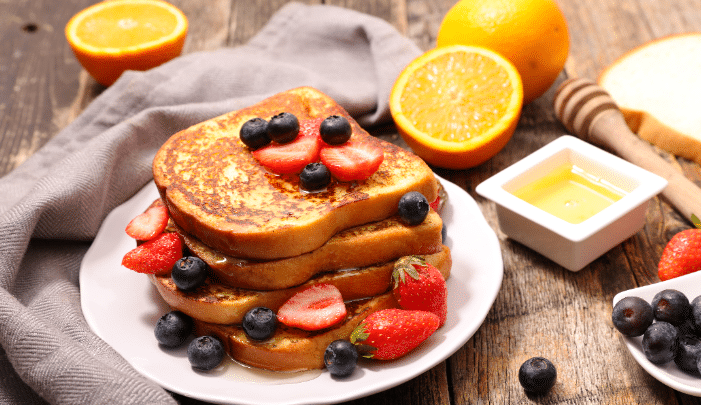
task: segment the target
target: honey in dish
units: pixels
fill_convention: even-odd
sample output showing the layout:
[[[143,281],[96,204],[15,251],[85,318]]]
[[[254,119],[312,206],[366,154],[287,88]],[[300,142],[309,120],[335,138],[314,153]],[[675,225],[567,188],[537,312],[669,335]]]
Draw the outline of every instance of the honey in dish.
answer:
[[[626,192],[607,181],[594,175],[571,163],[564,163],[542,177],[516,190],[512,194],[533,205],[555,216],[573,224],[579,224],[625,196]]]

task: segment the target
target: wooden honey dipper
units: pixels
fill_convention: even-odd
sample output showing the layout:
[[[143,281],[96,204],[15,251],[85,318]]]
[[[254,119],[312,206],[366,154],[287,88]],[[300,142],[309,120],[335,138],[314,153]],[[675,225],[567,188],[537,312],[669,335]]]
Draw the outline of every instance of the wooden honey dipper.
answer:
[[[621,112],[615,102],[606,91],[593,81],[580,78],[571,78],[562,83],[556,91],[554,102],[555,114],[568,131],[586,141],[606,148],[626,160],[666,179],[668,184],[661,194],[690,222],[692,213],[701,217],[701,189],[656,153],[651,145],[637,136],[629,129]]]

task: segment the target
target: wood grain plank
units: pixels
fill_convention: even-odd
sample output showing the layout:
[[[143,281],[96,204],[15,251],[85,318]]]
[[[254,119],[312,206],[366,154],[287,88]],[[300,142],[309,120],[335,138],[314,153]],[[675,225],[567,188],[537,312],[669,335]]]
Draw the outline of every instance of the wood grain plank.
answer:
[[[325,0],[323,4],[334,6],[342,7],[354,10],[381,18],[387,21],[395,27],[400,33],[405,33],[407,28],[406,5],[403,0]]]
[[[232,46],[244,44],[260,30],[269,20],[274,13],[286,4],[290,2],[289,0],[256,0],[248,1],[234,0],[232,3],[232,16],[229,35],[228,45]],[[305,0],[300,2],[306,4],[320,4],[321,0]]]
[[[677,0],[669,2],[654,2],[638,0],[611,1],[569,1],[559,0],[558,3],[566,17],[569,26],[571,46],[570,57],[567,72],[569,76],[596,78],[604,68],[626,52],[651,40],[678,33],[701,31],[701,15],[699,0]]]
[[[176,0],[169,0],[169,2],[179,8],[186,16],[189,22],[187,38],[183,49],[183,53],[190,53],[198,51],[207,51],[216,49],[227,45],[230,40],[230,26],[232,19],[232,8],[234,3],[230,0],[210,0],[206,1]]]
[[[421,49],[425,51],[435,47],[437,34],[442,20],[447,12],[457,1],[451,0],[407,0],[407,19],[408,23],[407,32],[407,36],[413,40]]]
[[[76,109],[82,109],[80,103],[76,104],[81,66],[75,60],[63,34],[63,29],[69,18],[76,12],[93,1],[87,0],[72,0],[58,3],[50,0],[20,0],[5,12],[0,13],[0,64],[0,161],[0,175],[4,175],[21,163],[76,116]]]

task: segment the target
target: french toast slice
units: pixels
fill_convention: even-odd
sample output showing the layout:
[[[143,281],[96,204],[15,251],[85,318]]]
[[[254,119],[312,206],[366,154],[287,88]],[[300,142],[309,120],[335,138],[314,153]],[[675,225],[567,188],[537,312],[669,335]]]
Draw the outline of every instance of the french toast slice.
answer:
[[[438,186],[434,174],[424,161],[409,151],[369,135],[334,100],[314,88],[302,87],[280,93],[249,107],[211,119],[174,134],[156,153],[153,163],[154,180],[174,222],[186,232],[221,253],[238,258],[268,260],[296,256],[317,249],[339,231],[363,224],[378,221],[396,214],[398,201],[408,191],[420,191],[430,202],[436,198]],[[346,117],[352,126],[352,141],[372,145],[383,150],[384,160],[378,170],[367,180],[356,182],[332,181],[325,191],[310,193],[300,191],[298,175],[273,175],[256,160],[239,138],[240,127],[249,119],[259,117],[267,120],[281,112],[293,113],[300,120],[326,117],[334,114]]]
[[[388,263],[358,269],[337,271],[325,273],[311,279],[305,283],[296,287],[270,291],[260,291],[231,287],[217,281],[216,277],[209,277],[202,286],[191,292],[183,292],[177,288],[169,275],[160,276],[150,275],[151,280],[161,296],[170,306],[204,322],[219,324],[239,324],[248,310],[260,306],[267,307],[275,311],[294,294],[314,284],[327,283],[337,287],[346,301],[376,296],[391,289],[391,277],[394,266],[394,260]],[[437,253],[421,256],[428,262],[438,268],[444,278],[449,278],[452,262],[448,246],[442,246],[442,250]]]
[[[278,324],[278,328],[271,338],[262,342],[253,341],[247,337],[241,326],[237,325],[221,325],[195,320],[195,334],[199,336],[206,335],[217,336],[222,342],[227,353],[236,361],[251,366],[274,371],[298,371],[324,368],[323,358],[326,347],[335,340],[340,339],[348,340],[353,330],[368,316],[374,312],[399,306],[392,293],[388,292],[371,298],[347,303],[347,316],[340,324],[328,329],[317,331],[307,331]]]
[[[316,274],[342,269],[360,268],[381,263],[392,261],[402,256],[414,254],[421,255],[437,253],[442,250],[442,220],[435,211],[430,210],[426,218],[420,225],[409,226],[397,216],[344,230],[330,238],[324,245],[310,252],[289,258],[266,261],[258,261],[235,258],[216,251],[190,235],[175,227],[191,252],[207,263],[220,282],[235,287],[260,290],[275,290],[292,287],[304,283]]]

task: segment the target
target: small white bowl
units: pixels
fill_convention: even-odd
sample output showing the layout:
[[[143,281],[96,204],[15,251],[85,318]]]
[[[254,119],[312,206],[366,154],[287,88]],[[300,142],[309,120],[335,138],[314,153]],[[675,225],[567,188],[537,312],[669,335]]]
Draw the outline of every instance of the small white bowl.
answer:
[[[609,250],[634,234],[644,225],[648,201],[668,185],[665,179],[572,136],[564,135],[478,185],[475,192],[496,203],[499,226],[506,235],[538,252],[571,271],[578,271]],[[559,218],[523,200],[511,193],[540,178],[565,163],[574,164],[588,173],[605,180],[626,193],[621,198],[584,221],[574,224]]]

